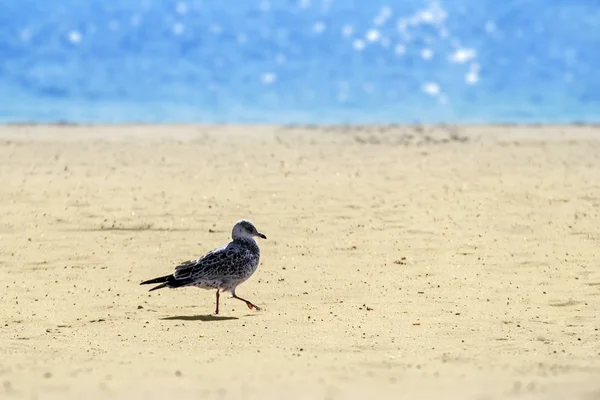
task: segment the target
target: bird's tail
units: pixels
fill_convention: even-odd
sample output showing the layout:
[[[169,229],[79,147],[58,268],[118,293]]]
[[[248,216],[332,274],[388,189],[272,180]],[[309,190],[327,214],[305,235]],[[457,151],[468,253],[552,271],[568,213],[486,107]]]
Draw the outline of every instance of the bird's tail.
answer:
[[[141,282],[140,285],[150,284],[161,283],[161,284],[155,287],[150,289],[149,291],[152,291],[163,288],[168,286],[168,280],[173,276],[171,275],[167,275],[165,276],[159,277],[149,280]]]

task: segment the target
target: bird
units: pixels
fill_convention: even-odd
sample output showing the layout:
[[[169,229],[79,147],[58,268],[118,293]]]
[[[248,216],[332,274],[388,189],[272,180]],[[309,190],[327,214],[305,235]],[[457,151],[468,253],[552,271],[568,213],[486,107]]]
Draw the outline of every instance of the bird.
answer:
[[[220,292],[230,292],[233,298],[245,302],[249,309],[261,310],[262,309],[251,302],[236,295],[236,287],[252,276],[258,267],[260,259],[260,250],[254,238],[268,239],[265,234],[259,232],[251,221],[243,219],[236,222],[232,230],[232,241],[226,245],[216,248],[197,259],[183,262],[176,266],[173,274],[163,276],[141,282],[140,285],[159,284],[148,291],[152,291],[164,288],[176,288],[192,286],[204,289],[216,289],[216,307],[215,314],[219,315],[219,304]]]

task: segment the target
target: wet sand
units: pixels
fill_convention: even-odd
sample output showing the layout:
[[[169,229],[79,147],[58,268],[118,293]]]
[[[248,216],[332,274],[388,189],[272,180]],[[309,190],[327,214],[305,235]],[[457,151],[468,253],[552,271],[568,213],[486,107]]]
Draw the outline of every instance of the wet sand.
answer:
[[[186,126],[0,126],[0,166],[2,217],[0,221],[0,398],[55,399],[108,398],[122,399],[264,399],[465,398],[600,399],[600,128],[580,126],[354,127]],[[171,272],[175,265],[227,242],[234,221],[249,217],[269,239],[259,242],[263,256],[257,273],[236,291],[264,309],[253,311],[227,295],[221,297],[221,316],[213,316],[215,292],[192,288],[150,292],[138,282]]]

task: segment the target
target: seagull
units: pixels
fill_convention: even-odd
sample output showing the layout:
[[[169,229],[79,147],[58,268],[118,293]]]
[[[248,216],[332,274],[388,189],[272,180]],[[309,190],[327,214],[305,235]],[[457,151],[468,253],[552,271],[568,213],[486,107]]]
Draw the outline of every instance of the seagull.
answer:
[[[249,301],[236,295],[236,287],[251,277],[259,265],[260,251],[254,237],[259,237],[263,239],[267,239],[265,235],[259,232],[250,221],[243,219],[235,223],[232,232],[232,241],[228,244],[215,249],[195,260],[187,261],[176,266],[173,274],[160,277],[141,282],[140,285],[160,283],[148,291],[152,291],[166,287],[173,288],[192,286],[204,289],[217,289],[216,296],[216,309],[215,314],[219,315],[219,304],[220,292],[230,291],[233,298],[244,301],[249,309],[261,309]]]

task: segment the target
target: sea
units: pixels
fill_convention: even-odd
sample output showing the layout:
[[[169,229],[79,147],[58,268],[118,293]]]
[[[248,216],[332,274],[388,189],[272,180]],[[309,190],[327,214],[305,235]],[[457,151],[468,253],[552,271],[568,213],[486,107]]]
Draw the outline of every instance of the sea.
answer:
[[[0,0],[0,123],[248,123],[315,124],[478,123],[600,123],[600,0],[147,0]]]

